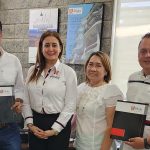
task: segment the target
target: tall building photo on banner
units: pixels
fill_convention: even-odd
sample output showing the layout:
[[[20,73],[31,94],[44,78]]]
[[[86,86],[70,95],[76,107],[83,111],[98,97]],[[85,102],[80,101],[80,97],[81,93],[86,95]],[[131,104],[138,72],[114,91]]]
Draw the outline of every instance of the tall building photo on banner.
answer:
[[[101,3],[87,3],[83,4],[79,4],[69,5],[68,12],[67,36],[66,47],[66,63],[75,64],[84,64],[84,63],[90,54],[93,52],[99,51],[101,46],[101,41],[103,17],[103,4]]]

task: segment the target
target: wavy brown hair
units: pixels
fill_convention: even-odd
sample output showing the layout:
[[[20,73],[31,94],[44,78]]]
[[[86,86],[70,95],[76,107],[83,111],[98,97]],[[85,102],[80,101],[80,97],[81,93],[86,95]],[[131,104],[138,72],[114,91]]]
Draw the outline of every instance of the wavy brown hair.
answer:
[[[111,68],[109,56],[105,53],[101,51],[96,51],[98,52],[94,52],[90,55],[85,64],[85,72],[86,72],[87,66],[92,56],[98,56],[100,59],[105,69],[107,74],[104,76],[104,80],[106,83],[110,83],[109,82],[111,79],[112,73],[111,72]],[[86,73],[85,74],[85,79],[88,84],[89,82],[89,80],[87,76],[86,77]]]
[[[58,57],[60,59],[62,55],[63,51],[63,44],[60,37],[58,33],[54,31],[49,31],[49,30],[45,32],[41,35],[39,42],[38,49],[36,57],[36,61],[34,69],[30,77],[29,78],[28,83],[32,81],[37,81],[39,78],[42,72],[46,66],[46,61],[44,56],[42,52],[43,42],[46,37],[50,36],[54,37],[58,40],[60,47],[61,51]]]

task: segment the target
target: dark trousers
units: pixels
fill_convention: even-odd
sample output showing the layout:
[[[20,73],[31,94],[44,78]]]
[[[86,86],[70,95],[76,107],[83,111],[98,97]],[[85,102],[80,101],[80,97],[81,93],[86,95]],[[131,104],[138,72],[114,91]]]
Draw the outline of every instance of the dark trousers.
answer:
[[[69,120],[69,121],[64,129],[56,136],[49,137],[48,139],[40,139],[32,134],[33,133],[29,133],[29,150],[67,150],[68,148],[70,135],[71,129],[71,120]],[[41,114],[34,112],[33,113],[33,119],[34,125],[44,130],[52,129],[50,128],[57,119],[59,115],[60,114]]]
[[[9,123],[8,126],[0,129],[0,150],[21,150],[21,140],[20,136],[19,129],[18,125],[15,123]]]

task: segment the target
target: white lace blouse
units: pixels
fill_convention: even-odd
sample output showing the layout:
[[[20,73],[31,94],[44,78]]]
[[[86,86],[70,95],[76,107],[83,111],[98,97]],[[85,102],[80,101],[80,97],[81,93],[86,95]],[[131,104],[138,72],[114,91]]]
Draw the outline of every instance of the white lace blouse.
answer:
[[[87,83],[83,83],[79,85],[78,90],[77,112],[77,121],[76,140],[76,146],[77,150],[99,150],[103,138],[104,132],[107,126],[106,119],[106,115],[105,108],[115,106],[117,100],[122,100],[123,98],[122,92],[120,91],[116,85],[106,84],[102,86],[96,87],[90,87]]]

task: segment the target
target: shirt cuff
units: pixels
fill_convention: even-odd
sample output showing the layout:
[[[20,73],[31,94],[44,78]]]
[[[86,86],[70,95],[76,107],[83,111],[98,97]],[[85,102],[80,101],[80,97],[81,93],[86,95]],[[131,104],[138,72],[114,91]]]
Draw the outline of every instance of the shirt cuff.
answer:
[[[30,118],[26,118],[25,121],[25,126],[27,126],[27,124],[33,124],[33,118],[31,116]]]
[[[15,98],[22,98],[20,99],[24,100],[24,96],[23,92],[24,91],[15,93]]]
[[[57,122],[55,122],[52,126],[51,128],[59,132],[61,132],[62,128],[63,129],[65,128]]]

